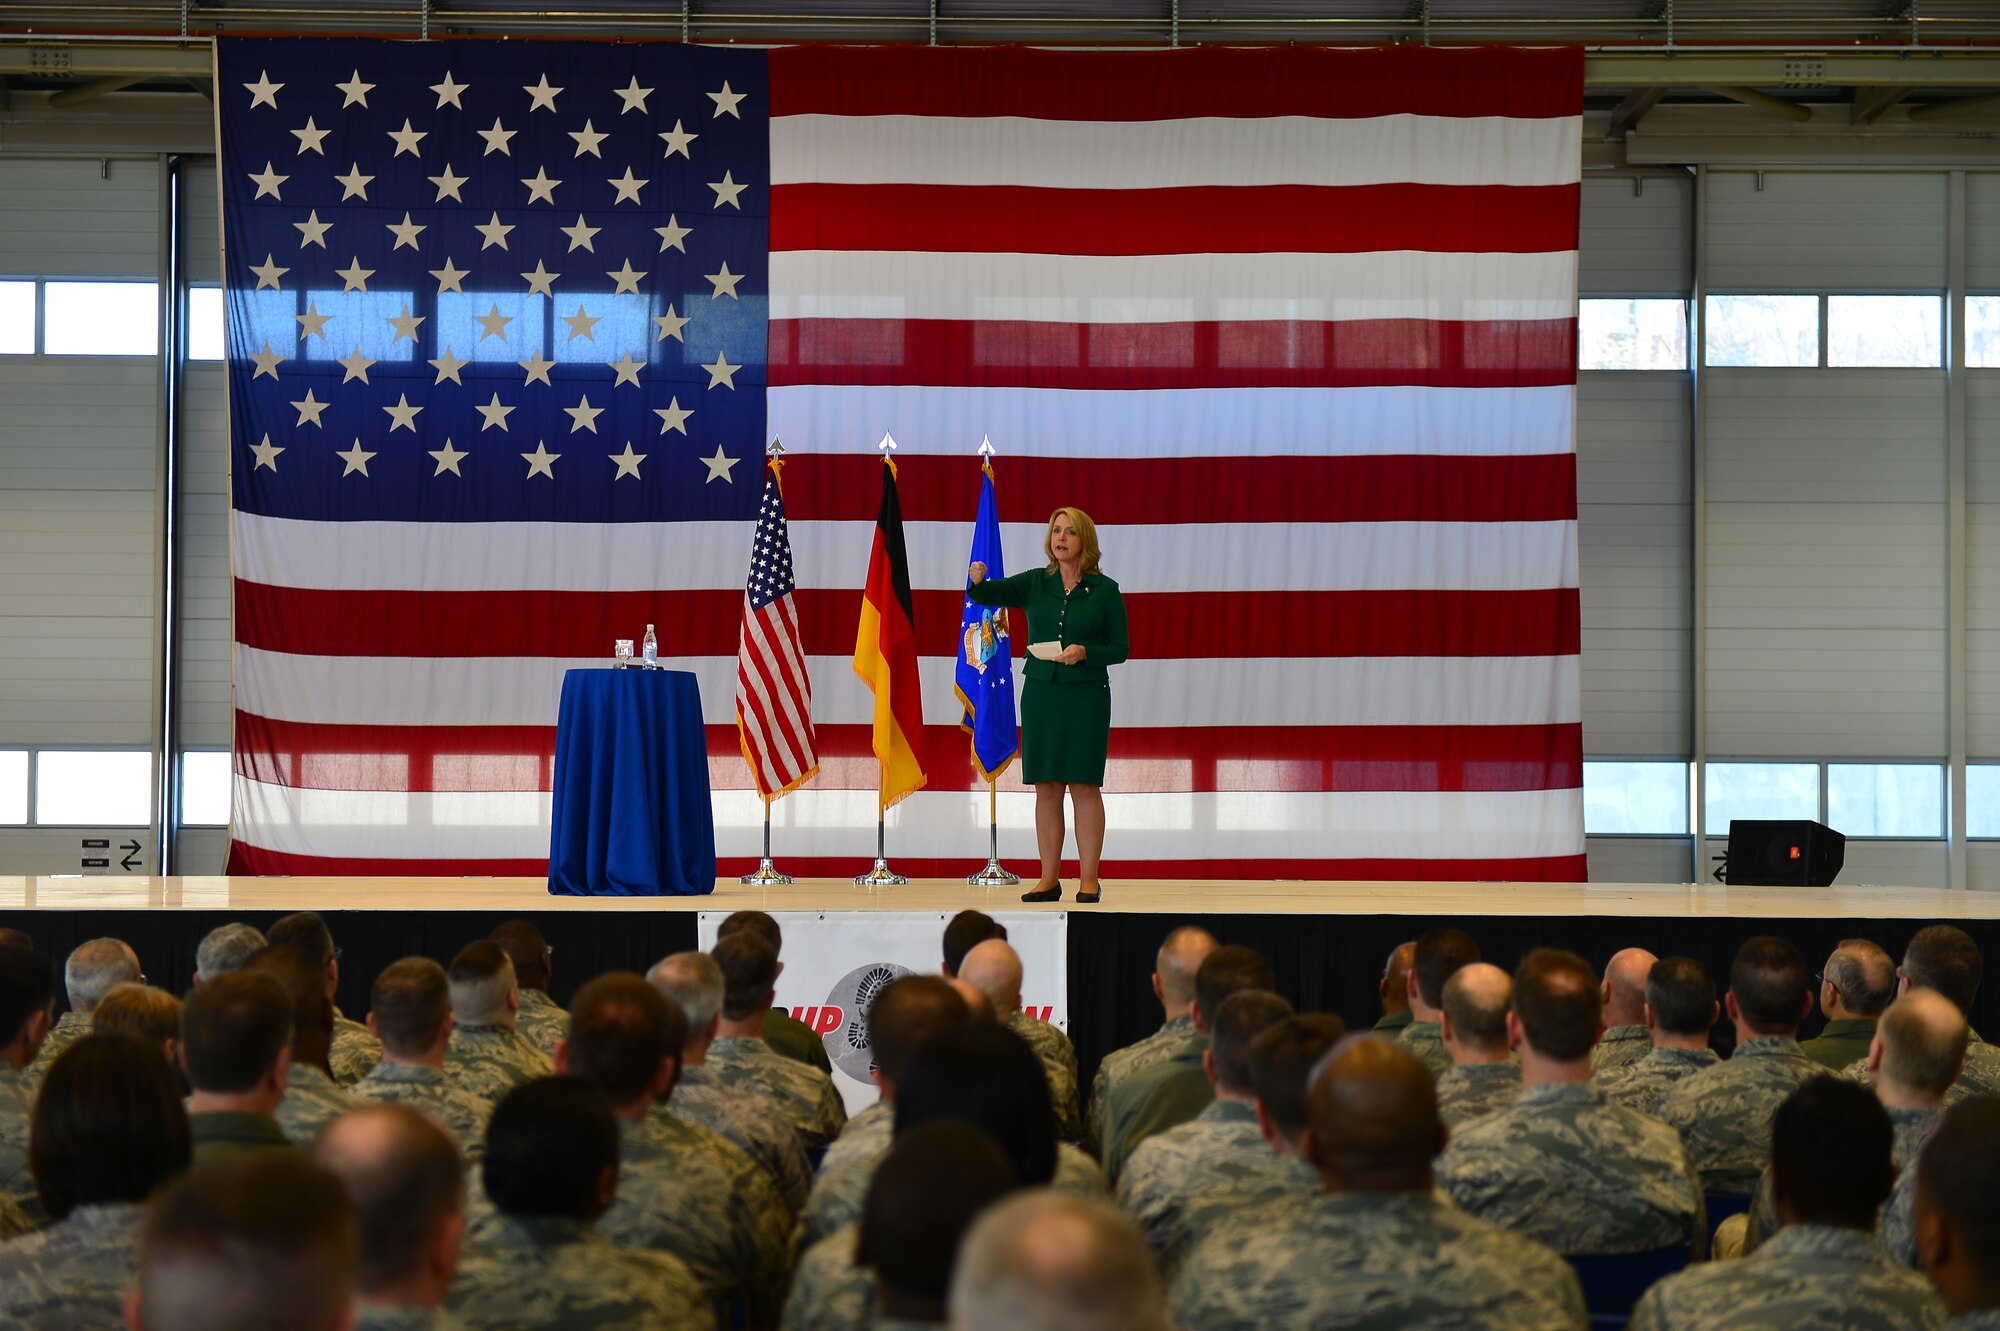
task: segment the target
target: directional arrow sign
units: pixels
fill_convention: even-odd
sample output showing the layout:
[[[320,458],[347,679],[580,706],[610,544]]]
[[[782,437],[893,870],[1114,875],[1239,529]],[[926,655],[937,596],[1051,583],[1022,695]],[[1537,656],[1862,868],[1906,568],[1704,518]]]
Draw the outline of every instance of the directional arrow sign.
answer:
[[[132,853],[136,853],[141,849],[141,845],[135,838],[119,846],[120,850]]]
[[[120,867],[125,870],[129,871],[138,866],[139,862],[136,853],[126,855],[120,862]]]

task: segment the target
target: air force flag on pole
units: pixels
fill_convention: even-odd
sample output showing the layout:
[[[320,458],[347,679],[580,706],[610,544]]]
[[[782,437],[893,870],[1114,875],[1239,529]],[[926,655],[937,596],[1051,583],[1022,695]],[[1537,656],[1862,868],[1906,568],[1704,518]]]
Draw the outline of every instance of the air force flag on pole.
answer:
[[[967,598],[963,606],[960,649],[956,669],[956,691],[965,711],[960,727],[970,734],[973,764],[988,781],[1000,775],[1019,751],[1012,669],[1012,651],[1005,608],[982,608]],[[1005,577],[999,520],[990,463],[982,461],[982,482],[978,513],[968,563],[985,563],[989,578]]]

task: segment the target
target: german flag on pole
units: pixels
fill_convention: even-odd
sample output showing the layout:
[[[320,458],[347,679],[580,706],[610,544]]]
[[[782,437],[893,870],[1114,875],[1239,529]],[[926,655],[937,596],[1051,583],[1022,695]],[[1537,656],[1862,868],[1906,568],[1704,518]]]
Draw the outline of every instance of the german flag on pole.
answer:
[[[880,764],[880,807],[884,810],[926,784],[927,778],[916,745],[923,719],[909,575],[895,464],[887,451],[895,446],[885,435],[883,487],[858,628],[852,668],[873,692],[872,746]]]

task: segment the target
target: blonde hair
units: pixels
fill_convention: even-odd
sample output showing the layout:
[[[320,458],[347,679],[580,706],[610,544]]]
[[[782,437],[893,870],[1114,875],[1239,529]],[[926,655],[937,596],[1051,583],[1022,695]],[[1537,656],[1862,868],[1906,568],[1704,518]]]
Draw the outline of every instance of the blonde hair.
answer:
[[[92,1027],[96,1032],[123,1031],[160,1043],[177,1037],[181,1012],[181,1001],[168,991],[128,981],[115,986],[105,994],[92,1014]]]
[[[1095,524],[1082,510],[1072,507],[1062,507],[1052,512],[1045,530],[1044,551],[1048,560],[1047,571],[1054,572],[1060,567],[1053,553],[1052,541],[1053,527],[1058,518],[1068,517],[1081,545],[1080,572],[1084,574],[1098,573],[1101,555]]]

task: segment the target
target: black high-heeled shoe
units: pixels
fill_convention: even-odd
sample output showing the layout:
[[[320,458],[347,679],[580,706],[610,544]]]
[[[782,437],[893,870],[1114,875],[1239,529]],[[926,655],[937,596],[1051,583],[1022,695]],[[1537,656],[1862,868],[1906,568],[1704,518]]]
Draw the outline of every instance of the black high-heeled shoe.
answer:
[[[1100,883],[1096,889],[1086,892],[1080,884],[1075,900],[1079,904],[1097,904],[1101,899],[1102,890]]]
[[[1023,894],[1021,900],[1025,903],[1035,903],[1057,901],[1061,899],[1063,891],[1061,884],[1059,882],[1046,887],[1039,887]]]

